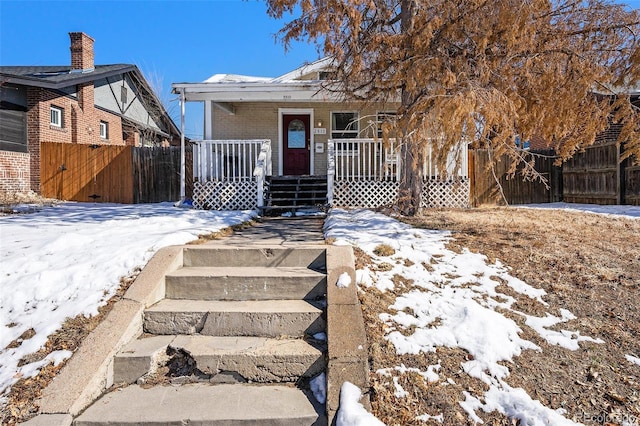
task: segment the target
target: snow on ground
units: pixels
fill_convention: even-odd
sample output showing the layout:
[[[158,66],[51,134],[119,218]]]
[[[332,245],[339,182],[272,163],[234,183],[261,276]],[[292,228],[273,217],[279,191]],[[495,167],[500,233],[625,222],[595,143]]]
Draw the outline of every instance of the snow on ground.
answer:
[[[248,220],[256,213],[252,211],[215,212],[181,209],[167,203],[135,205],[66,203],[25,214],[0,217],[0,398],[19,377],[33,376],[47,362],[59,362],[71,354],[63,351],[51,354],[46,360],[18,367],[18,360],[41,349],[49,335],[58,329],[67,317],[94,314],[118,288],[120,279],[146,264],[156,251],[165,246],[185,243],[205,234]],[[475,356],[462,366],[467,373],[486,382],[490,388],[484,395],[466,394],[460,403],[474,420],[477,410],[496,410],[533,424],[573,424],[559,413],[542,406],[522,390],[509,387],[505,381],[510,371],[498,362],[510,360],[524,350],[540,350],[536,345],[519,337],[520,330],[514,322],[496,312],[496,308],[510,309],[514,299],[497,291],[498,283],[494,277],[505,280],[514,291],[544,302],[545,293],[509,275],[508,268],[498,263],[488,265],[486,257],[466,251],[460,254],[447,250],[445,245],[450,236],[447,232],[414,229],[391,218],[365,210],[349,212],[334,209],[326,220],[325,235],[336,239],[336,244],[358,245],[376,261],[395,264],[388,272],[358,271],[357,284],[363,286],[374,285],[382,290],[393,288],[392,276],[397,273],[416,280],[412,291],[397,298],[392,308],[397,313],[381,315],[388,327],[387,336],[401,354],[433,351],[438,346],[463,347]],[[571,312],[562,311],[562,316],[526,317],[527,323],[550,343],[574,349],[584,340],[595,340],[576,331],[555,332],[547,328],[572,318]],[[344,383],[339,420],[343,426],[375,423],[359,402],[361,393],[353,384]],[[640,208],[627,206],[586,206],[555,203],[528,207],[570,208],[603,213],[640,217]],[[429,382],[447,382],[452,379],[438,375],[440,365],[431,366],[423,372],[400,365],[377,371],[380,375],[420,374]],[[375,256],[372,249],[383,243],[395,248],[396,254],[390,257]],[[36,333],[15,348],[6,347],[31,328]],[[396,257],[411,259],[414,266],[396,265]],[[414,335],[404,336],[398,330],[416,326]],[[441,415],[431,416],[424,414],[418,419],[443,421]],[[433,271],[429,272],[421,266],[422,261],[433,265]],[[627,356],[629,362],[640,363],[636,354]],[[397,391],[401,395],[403,390],[396,379]]]
[[[121,277],[130,275],[137,267],[143,267],[158,250],[165,246],[188,243],[198,237],[248,220],[257,214],[253,211],[216,212],[178,208],[168,203],[129,205],[74,203],[65,203],[33,213],[0,217],[0,398],[18,378],[36,375],[39,369],[50,362],[56,363],[72,355],[67,351],[53,353],[45,360],[18,367],[18,361],[25,356],[36,352],[45,344],[47,337],[60,328],[65,319],[82,314],[90,316],[113,295],[119,286]],[[34,329],[35,335],[13,349],[6,347],[29,329]]]
[[[362,397],[361,389],[349,382],[344,382],[341,387],[340,396],[340,408],[336,415],[336,426],[384,426],[384,423],[375,418],[371,413],[367,412],[363,405],[359,402]]]
[[[519,336],[523,330],[512,320],[499,312],[509,311],[525,318],[526,325],[536,332],[550,344],[559,345],[569,350],[576,350],[583,341],[603,343],[602,340],[583,335],[577,330],[554,331],[549,328],[575,318],[568,310],[560,310],[561,317],[550,315],[536,317],[519,312],[513,306],[516,299],[499,291],[498,287],[502,281],[516,293],[535,299],[551,310],[544,298],[546,293],[510,275],[509,268],[499,262],[489,263],[485,256],[464,249],[460,254],[447,249],[446,245],[451,237],[449,232],[417,229],[384,215],[365,210],[349,211],[333,209],[325,223],[325,238],[335,238],[335,244],[347,244],[357,246],[366,252],[376,264],[386,263],[385,267],[357,271],[357,285],[363,287],[374,286],[383,291],[394,290],[398,295],[387,313],[380,313],[380,318],[386,325],[386,337],[394,346],[398,354],[415,354],[436,351],[437,347],[461,348],[470,353],[470,360],[461,365],[463,371],[487,384],[489,390],[480,394],[466,393],[460,396],[460,404],[467,413],[470,420],[481,423],[478,410],[486,412],[497,411],[528,425],[571,425],[576,424],[558,412],[544,406],[520,388],[508,386],[509,362],[526,350],[542,351],[538,345]],[[396,396],[401,397],[405,391],[399,384],[398,377],[408,371],[420,374],[429,382],[445,384],[452,379],[436,373],[441,366],[430,366],[427,371],[412,371],[401,365],[378,370],[377,374],[392,377],[391,386]],[[613,206],[608,208],[589,208],[600,213],[635,215],[637,207]],[[392,277],[397,274],[414,281],[410,290],[395,288]],[[383,244],[392,247],[396,253],[389,256],[376,255],[374,249]],[[440,421],[440,413],[434,416],[419,415],[417,420],[433,419]],[[637,357],[627,356],[628,362],[636,362]]]
[[[539,208],[552,209],[559,209],[573,211],[587,212],[601,214],[636,218],[640,218],[640,206],[622,205],[605,205],[583,204],[566,203],[562,202],[557,202],[555,203],[535,204],[531,204],[515,206],[513,207]]]

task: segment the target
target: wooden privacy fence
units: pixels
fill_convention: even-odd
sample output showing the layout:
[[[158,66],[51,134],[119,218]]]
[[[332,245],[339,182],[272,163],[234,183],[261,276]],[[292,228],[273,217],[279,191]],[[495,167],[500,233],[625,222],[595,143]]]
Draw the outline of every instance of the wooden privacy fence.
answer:
[[[542,203],[560,201],[562,194],[562,181],[561,168],[553,166],[554,158],[554,150],[532,152],[535,163],[535,169],[547,180],[548,188],[539,180],[524,180],[521,174],[522,167],[519,166],[515,175],[511,177],[506,175],[512,161],[505,155],[495,164],[493,169],[489,168],[492,159],[490,150],[469,150],[469,174],[471,181],[471,202],[473,206],[479,206],[485,204],[513,204]]]
[[[141,147],[132,148],[134,203],[147,203],[167,201],[176,201],[180,199],[180,147],[161,148]],[[193,185],[192,161],[193,157],[191,147],[186,147],[185,152],[186,175],[185,180],[186,196],[191,197]]]
[[[622,153],[621,148],[613,143],[593,145],[576,154],[561,166],[553,166],[555,151],[535,151],[535,169],[548,180],[549,189],[539,181],[525,181],[519,173],[521,166],[515,176],[508,178],[505,174],[511,163],[506,155],[496,164],[494,171],[501,186],[496,183],[495,175],[487,167],[491,159],[488,150],[473,150],[469,152],[469,171],[472,182],[471,187],[471,199],[474,206],[485,204],[503,204],[505,199],[510,204],[544,203],[562,201],[571,203],[640,205],[640,165],[634,165],[630,158],[620,162]],[[500,186],[504,195],[504,200],[500,192]]]
[[[180,176],[180,147],[161,148],[53,143],[42,143],[40,156],[41,160],[41,195],[48,197],[73,201],[124,203],[124,204],[175,201],[179,200]],[[186,149],[186,192],[189,197],[191,188],[191,149]]]
[[[640,166],[634,166],[629,158],[620,162],[622,154],[622,148],[614,143],[592,145],[563,164],[563,201],[575,203],[608,204],[621,204],[640,205]]]

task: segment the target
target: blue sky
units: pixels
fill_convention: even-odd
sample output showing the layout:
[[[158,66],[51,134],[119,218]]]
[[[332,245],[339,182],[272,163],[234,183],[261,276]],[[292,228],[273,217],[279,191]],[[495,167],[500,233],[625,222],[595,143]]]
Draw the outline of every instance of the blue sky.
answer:
[[[103,0],[66,1],[0,0],[0,65],[67,65],[70,61],[68,32],[83,31],[95,39],[95,64],[129,63],[138,65],[152,85],[162,85],[161,99],[166,103],[174,97],[169,94],[171,83],[201,81],[216,73],[232,73],[261,76],[278,76],[319,57],[315,47],[305,43],[294,44],[288,52],[273,37],[283,23],[267,17],[264,0],[202,0],[198,1],[140,0],[121,1]],[[195,137],[202,134],[199,106],[187,104],[187,136]],[[177,118],[179,109],[177,102],[169,102],[168,107],[173,116]],[[632,0],[624,2],[635,8],[640,8],[640,0]]]
[[[267,16],[265,3],[257,0],[199,1],[112,1],[108,0],[62,1],[0,0],[0,65],[65,65],[70,63],[69,32],[83,31],[95,39],[95,64],[129,63],[138,65],[150,82],[160,81],[164,91],[159,95],[165,103],[176,96],[170,95],[170,83],[202,81],[216,73],[230,73],[274,77],[285,73],[319,57],[314,45],[303,43],[296,44],[287,52],[273,37],[283,23]],[[186,135],[193,137],[201,135],[200,106],[188,103]],[[179,107],[177,102],[170,102],[168,108],[179,126]]]

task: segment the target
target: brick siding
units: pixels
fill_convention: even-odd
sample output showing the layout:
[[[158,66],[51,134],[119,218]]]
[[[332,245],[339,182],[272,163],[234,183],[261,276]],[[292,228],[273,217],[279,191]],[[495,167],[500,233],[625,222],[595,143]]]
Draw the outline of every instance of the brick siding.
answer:
[[[40,144],[44,142],[119,145],[133,144],[132,140],[127,141],[123,140],[123,131],[120,117],[105,111],[96,109],[94,105],[93,84],[89,83],[78,89],[82,94],[78,99],[45,89],[37,88],[28,88],[27,95],[28,106],[27,121],[28,149],[31,157],[30,176],[30,185],[32,191],[40,192]],[[50,111],[52,106],[62,109],[62,127],[50,125]],[[108,123],[108,139],[100,138],[100,120]],[[84,102],[84,109],[80,104]]]
[[[19,192],[27,192],[30,188],[30,165],[29,154],[25,153],[6,151],[0,151],[0,191],[8,193]]]
[[[294,109],[312,109],[314,113],[314,121],[322,120],[322,128],[326,128],[326,134],[311,135],[314,143],[325,143],[324,153],[314,153],[314,173],[319,174],[327,174],[327,154],[326,143],[331,134],[331,112],[344,111],[359,111],[361,136],[365,138],[374,136],[373,127],[369,126],[369,121],[375,121],[377,112],[383,111],[371,108],[362,111],[359,106],[342,103],[296,102],[285,103],[251,102],[234,104],[235,114],[231,115],[226,112],[216,108],[212,108],[212,121],[213,139],[270,139],[272,144],[274,173],[277,173],[279,167],[278,114],[279,108]],[[393,106],[389,106],[386,111],[393,110]]]

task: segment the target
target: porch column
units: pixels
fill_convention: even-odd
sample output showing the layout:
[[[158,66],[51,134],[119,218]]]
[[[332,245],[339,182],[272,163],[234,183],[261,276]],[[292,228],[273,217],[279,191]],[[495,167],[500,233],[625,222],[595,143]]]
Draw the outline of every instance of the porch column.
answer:
[[[204,101],[204,133],[203,138],[206,140],[213,140],[213,101]]]
[[[185,158],[185,97],[185,92],[183,87],[180,92],[180,103],[181,125],[181,146],[180,176],[180,201],[182,202],[186,199],[185,182],[186,175]]]

